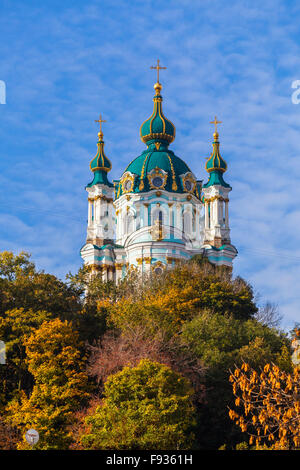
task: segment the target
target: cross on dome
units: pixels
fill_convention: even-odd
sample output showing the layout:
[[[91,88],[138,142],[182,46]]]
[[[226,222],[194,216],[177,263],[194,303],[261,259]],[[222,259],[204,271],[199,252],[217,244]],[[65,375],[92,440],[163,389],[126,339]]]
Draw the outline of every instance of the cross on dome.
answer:
[[[217,116],[215,116],[214,121],[211,121],[210,123],[215,125],[215,133],[217,133],[217,124],[222,123],[222,121],[218,121],[217,118]]]
[[[94,121],[100,124],[100,130],[98,135],[102,137],[103,137],[102,127],[102,123],[106,123],[107,121],[102,119],[102,115],[100,113],[99,118],[100,119]]]
[[[168,68],[167,67],[163,67],[158,64],[160,64],[160,60],[158,58],[157,61],[157,65],[155,66],[151,66],[150,69],[156,69],[157,71],[157,83],[159,83],[159,72],[160,70],[164,70]]]

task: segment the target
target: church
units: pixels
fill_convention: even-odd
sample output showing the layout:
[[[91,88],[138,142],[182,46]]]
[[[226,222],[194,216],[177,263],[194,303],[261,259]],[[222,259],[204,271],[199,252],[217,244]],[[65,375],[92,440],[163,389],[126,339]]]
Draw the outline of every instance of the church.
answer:
[[[103,119],[99,117],[100,130],[98,134],[97,153],[90,163],[93,179],[86,187],[88,195],[88,215],[86,244],[80,250],[84,263],[93,272],[101,272],[103,279],[118,282],[126,273],[130,266],[140,269],[142,274],[151,272],[156,275],[197,254],[204,256],[213,264],[231,267],[237,252],[230,239],[229,214],[229,193],[232,188],[223,178],[228,166],[220,153],[219,135],[216,127],[220,122],[215,118],[211,123],[215,125],[211,156],[206,160],[205,169],[208,174],[208,179],[203,185],[203,180],[197,178],[184,160],[176,155],[170,147],[175,139],[176,131],[174,124],[164,116],[162,105],[162,86],[159,80],[160,65],[158,60],[156,66],[150,67],[157,70],[157,80],[154,85],[153,112],[140,126],[140,136],[146,147],[143,152],[128,164],[120,178],[111,182],[107,176],[113,165],[104,151],[104,143],[102,127]]]

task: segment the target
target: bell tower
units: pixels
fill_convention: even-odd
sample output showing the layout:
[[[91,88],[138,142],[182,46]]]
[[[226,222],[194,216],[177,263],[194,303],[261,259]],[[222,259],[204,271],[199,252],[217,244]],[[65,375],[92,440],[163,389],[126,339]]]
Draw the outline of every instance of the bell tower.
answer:
[[[91,243],[98,246],[102,246],[113,242],[114,236],[113,200],[114,190],[113,184],[108,181],[107,174],[111,169],[111,163],[104,153],[104,145],[102,127],[102,123],[105,122],[100,114],[99,120],[95,120],[100,124],[100,130],[98,134],[97,153],[90,164],[90,168],[94,175],[93,181],[87,185],[86,189],[88,193],[88,214],[87,243]]]
[[[217,121],[216,117],[211,123],[215,125],[215,131],[213,135],[213,151],[206,163],[206,170],[209,174],[209,181],[203,185],[203,189],[205,209],[205,219],[204,244],[206,244],[219,248],[225,244],[230,244],[229,212],[228,208],[229,200],[228,195],[232,188],[224,181],[223,176],[224,173],[227,169],[227,164],[220,154],[219,144],[219,135],[217,131],[217,124],[221,123],[221,121]]]

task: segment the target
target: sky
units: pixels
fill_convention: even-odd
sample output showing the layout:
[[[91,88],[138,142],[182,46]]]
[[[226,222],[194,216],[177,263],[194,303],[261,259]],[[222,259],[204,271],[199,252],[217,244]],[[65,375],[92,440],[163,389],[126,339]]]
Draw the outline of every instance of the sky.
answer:
[[[195,175],[206,183],[205,158],[211,154],[213,127],[210,123],[215,115],[223,122],[219,126],[221,153],[229,166],[224,178],[232,187],[229,210],[232,242],[240,252],[234,262],[234,274],[250,281],[261,305],[268,301],[276,305],[283,316],[282,327],[289,330],[300,320],[299,304],[300,300],[300,105],[292,102],[292,82],[300,79],[300,4],[296,1],[149,0],[39,1],[0,0],[0,82],[6,86],[6,104],[0,104],[0,250],[28,251],[38,268],[64,279],[69,270],[74,274],[82,264],[79,251],[86,239],[87,197],[85,186],[93,179],[88,164],[96,154],[98,125],[94,122],[100,113],[107,122],[103,125],[106,154],[113,163],[110,180],[119,178],[128,164],[145,149],[139,135],[140,124],[152,114],[155,74],[150,68],[158,58],[167,69],[161,73],[164,114],[176,125],[176,138],[170,148],[189,165]]]

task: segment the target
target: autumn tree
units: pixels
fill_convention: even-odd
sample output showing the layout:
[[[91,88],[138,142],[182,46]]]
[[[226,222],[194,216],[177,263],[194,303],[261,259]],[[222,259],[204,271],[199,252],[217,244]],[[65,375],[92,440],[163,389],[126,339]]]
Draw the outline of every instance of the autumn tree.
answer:
[[[126,367],[116,374],[109,376],[105,384],[103,401],[92,413],[85,418],[85,428],[80,439],[81,444],[84,449],[169,449],[190,449],[194,440],[193,429],[195,421],[195,411],[192,402],[193,390],[188,380],[165,365],[145,359],[135,367]]]
[[[84,405],[89,397],[88,379],[84,371],[85,365],[78,334],[72,327],[69,322],[56,319],[44,322],[25,342],[28,368],[34,379],[34,384],[32,392],[28,397],[23,390],[7,405],[7,422],[22,431],[33,427],[40,433],[40,440],[36,448],[43,449],[67,449],[72,439],[67,427],[73,419],[73,415],[80,407]],[[25,441],[19,443],[18,448],[23,449],[29,447]]]
[[[0,379],[2,384],[2,388],[0,394],[0,405],[8,402],[12,397],[16,391],[24,390],[27,394],[31,391],[33,384],[33,378],[28,369],[24,342],[26,338],[32,334],[35,329],[39,328],[44,321],[51,319],[51,314],[44,311],[34,311],[31,309],[25,311],[21,308],[6,311],[4,316],[0,318],[0,337],[5,342],[6,354],[6,362],[4,366],[0,368]]]
[[[235,397],[235,409],[230,409],[229,416],[249,437],[249,445],[255,444],[258,448],[264,444],[274,449],[300,449],[300,370],[297,366],[291,373],[287,373],[274,364],[267,364],[258,372],[252,368],[247,363],[243,363],[241,367],[236,368],[230,377]]]
[[[108,332],[95,344],[90,346],[90,351],[88,371],[89,375],[96,378],[97,384],[101,389],[109,376],[118,372],[128,365],[132,367],[137,366],[142,359],[148,359],[155,362],[163,363],[190,380],[194,390],[194,400],[200,402],[204,401],[205,392],[203,384],[205,373],[205,369],[202,362],[189,350],[189,345],[175,336],[170,338],[165,334],[163,330],[159,330],[154,336],[149,336],[146,329],[139,325],[137,328],[120,333],[114,330]]]
[[[3,450],[16,450],[17,448],[17,444],[20,439],[20,433],[17,428],[9,425],[5,422],[5,418],[4,417],[0,415],[0,451]]]
[[[233,405],[232,389],[228,381],[230,370],[236,364],[241,365],[245,359],[255,368],[263,367],[267,362],[272,361],[287,371],[292,369],[291,356],[289,348],[289,342],[285,335],[260,323],[256,319],[240,320],[231,315],[208,311],[200,313],[191,320],[183,325],[180,337],[189,347],[190,353],[195,355],[204,366],[206,371],[203,383],[207,391],[206,398],[207,405],[199,408],[198,413],[199,419],[198,434],[200,448],[213,449],[218,448],[224,444],[232,447],[243,439],[242,433],[231,421],[228,416],[228,407]]]
[[[0,316],[3,316],[8,310],[21,308],[27,310],[52,312],[53,317],[59,315],[64,318],[70,320],[76,315],[81,306],[79,299],[80,291],[73,286],[68,285],[54,276],[37,270],[28,253],[22,252],[18,255],[8,252],[0,252]]]
[[[257,310],[254,301],[252,289],[246,282],[239,278],[232,280],[228,272],[206,272],[195,262],[188,262],[154,279],[144,281],[140,289],[134,290],[126,296],[121,297],[113,303],[108,299],[104,299],[98,303],[98,308],[107,310],[108,323],[120,329],[133,328],[139,324],[147,325],[150,334],[159,328],[169,331],[171,335],[180,330],[185,322],[192,319],[197,313],[205,309],[224,314],[229,313],[239,319],[247,319],[253,317]]]

